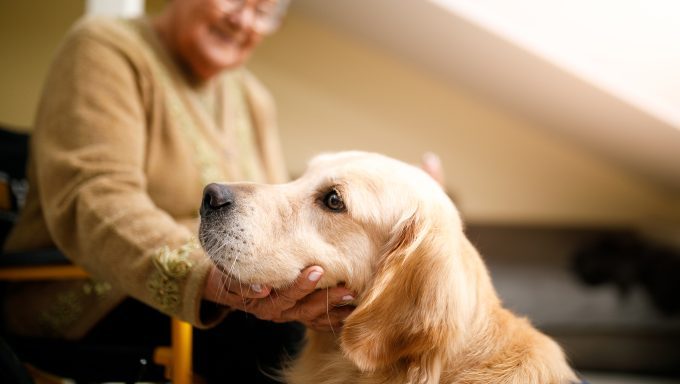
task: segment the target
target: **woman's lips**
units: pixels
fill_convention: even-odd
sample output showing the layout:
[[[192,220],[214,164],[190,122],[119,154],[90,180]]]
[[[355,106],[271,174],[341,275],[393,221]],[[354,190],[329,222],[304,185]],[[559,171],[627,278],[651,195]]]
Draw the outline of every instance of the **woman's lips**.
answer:
[[[226,30],[225,28],[212,25],[209,28],[210,34],[217,38],[221,42],[225,44],[234,44],[243,45],[247,39],[247,36],[243,33],[236,31]]]

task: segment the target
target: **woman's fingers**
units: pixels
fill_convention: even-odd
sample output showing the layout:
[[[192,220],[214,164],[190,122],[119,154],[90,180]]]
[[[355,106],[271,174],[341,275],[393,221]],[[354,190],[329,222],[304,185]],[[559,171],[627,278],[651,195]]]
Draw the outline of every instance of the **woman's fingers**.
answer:
[[[286,289],[273,291],[268,296],[263,298],[257,297],[254,298],[241,296],[237,293],[229,292],[223,296],[222,302],[234,308],[250,313],[263,320],[282,321],[281,316],[283,312],[296,306],[298,302],[315,291],[316,285],[323,275],[323,269],[317,266],[313,266],[306,269],[300,274],[292,286]],[[292,319],[287,321],[299,320],[297,319]]]
[[[316,266],[305,268],[292,286],[283,290],[278,290],[272,293],[273,305],[279,308],[281,312],[286,310],[295,306],[297,302],[314,292],[317,284],[323,275],[323,268]]]
[[[445,178],[443,166],[441,160],[438,155],[432,152],[427,152],[422,155],[421,164],[421,168],[427,173],[443,187],[445,186]]]
[[[336,307],[350,303],[354,298],[351,291],[343,287],[334,288],[319,290],[308,295],[302,300],[298,301],[296,305],[285,311],[281,315],[279,321],[300,321],[304,323],[310,322],[318,318],[326,315]]]
[[[323,331],[330,332],[339,330],[343,325],[346,318],[351,314],[355,307],[351,305],[333,308],[330,312],[319,317],[310,322],[305,324],[308,327],[317,331]]]
[[[233,296],[237,296],[240,302],[244,299],[250,299],[263,298],[269,295],[271,290],[268,286],[256,285],[245,285],[225,274],[213,266],[208,274],[205,290],[203,295],[205,299],[224,305],[232,305],[235,299]]]
[[[316,330],[327,331],[341,327],[344,320],[353,310],[353,306],[349,305],[354,299],[352,292],[343,287],[316,290],[316,285],[323,275],[323,268],[316,266],[304,269],[291,287],[283,290],[271,290],[269,286],[251,285],[245,285],[214,268],[210,273],[207,280],[204,298],[232,308],[250,313],[260,319],[278,322],[298,321]]]

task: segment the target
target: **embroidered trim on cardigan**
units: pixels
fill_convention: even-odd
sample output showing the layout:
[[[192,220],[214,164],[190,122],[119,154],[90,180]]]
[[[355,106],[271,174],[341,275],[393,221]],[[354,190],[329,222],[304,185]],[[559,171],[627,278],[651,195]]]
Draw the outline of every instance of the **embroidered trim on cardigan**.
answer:
[[[152,273],[147,284],[147,288],[152,292],[153,298],[160,306],[164,310],[168,312],[172,312],[176,310],[181,301],[180,294],[180,282],[185,279],[193,266],[188,257],[198,246],[197,241],[193,238],[177,249],[170,250],[166,245],[157,250],[153,256],[153,262],[156,269]]]
[[[82,286],[73,288],[58,295],[53,303],[40,313],[39,322],[45,331],[49,334],[57,336],[63,334],[64,331],[70,327],[81,317],[87,302],[93,299],[98,299],[104,296],[110,292],[112,287],[109,283],[100,281],[88,280]]]

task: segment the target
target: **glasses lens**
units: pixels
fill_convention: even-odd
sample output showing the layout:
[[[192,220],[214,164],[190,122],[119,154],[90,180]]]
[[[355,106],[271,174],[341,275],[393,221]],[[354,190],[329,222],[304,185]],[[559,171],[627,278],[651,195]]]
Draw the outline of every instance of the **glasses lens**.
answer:
[[[272,33],[279,27],[286,13],[289,4],[289,0],[269,1],[265,0],[256,5],[256,10],[255,24],[254,26],[257,31],[264,34]]]
[[[222,0],[218,2],[218,3],[220,10],[225,13],[229,13],[233,12],[238,11],[243,8],[245,4],[245,0]]]

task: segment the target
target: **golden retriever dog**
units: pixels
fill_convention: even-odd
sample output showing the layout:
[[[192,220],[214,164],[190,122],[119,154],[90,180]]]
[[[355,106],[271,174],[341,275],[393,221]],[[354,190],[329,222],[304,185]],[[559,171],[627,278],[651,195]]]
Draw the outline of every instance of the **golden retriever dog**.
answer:
[[[343,152],[315,157],[301,178],[287,184],[273,185],[238,183],[221,185],[232,200],[222,213],[203,215],[199,238],[213,261],[246,284],[267,284],[276,289],[288,287],[305,267],[318,264],[326,271],[318,287],[330,287],[343,283],[356,293],[355,310],[346,318],[343,329],[334,333],[308,332],[304,349],[283,374],[286,382],[294,384],[375,383],[471,383],[556,384],[579,382],[558,344],[532,327],[526,319],[518,317],[502,307],[482,259],[465,236],[458,211],[441,187],[428,175],[418,168],[381,155],[361,152]]]

